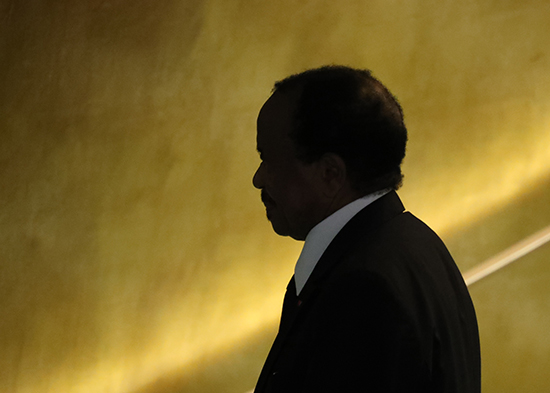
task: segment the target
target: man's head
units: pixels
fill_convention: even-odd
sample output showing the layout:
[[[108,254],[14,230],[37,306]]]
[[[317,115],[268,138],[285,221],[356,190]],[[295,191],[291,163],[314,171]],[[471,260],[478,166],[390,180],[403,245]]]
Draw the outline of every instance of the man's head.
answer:
[[[263,106],[258,118],[257,142],[262,161],[254,177],[254,185],[262,191],[262,199],[266,205],[268,217],[277,233],[303,240],[311,228],[341,207],[359,197],[375,191],[389,188],[396,189],[401,185],[402,177],[400,166],[405,154],[407,132],[403,122],[402,111],[397,101],[386,88],[367,71],[338,66],[330,66],[311,70],[291,76],[275,84],[274,93]]]

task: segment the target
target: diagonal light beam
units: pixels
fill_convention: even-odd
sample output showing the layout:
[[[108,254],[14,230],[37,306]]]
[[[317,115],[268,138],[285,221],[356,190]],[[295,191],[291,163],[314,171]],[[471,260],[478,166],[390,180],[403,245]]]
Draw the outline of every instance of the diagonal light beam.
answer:
[[[520,258],[545,244],[550,241],[550,225],[523,240],[466,272],[463,276],[467,285],[469,286],[510,264],[516,261]]]

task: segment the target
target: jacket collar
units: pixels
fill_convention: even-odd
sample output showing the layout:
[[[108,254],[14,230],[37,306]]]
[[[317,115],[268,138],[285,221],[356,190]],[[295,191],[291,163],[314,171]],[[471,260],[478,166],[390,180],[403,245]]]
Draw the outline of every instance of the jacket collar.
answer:
[[[391,191],[363,209],[352,218],[341,230],[327,248],[323,254],[301,292],[299,297],[303,304],[307,303],[325,277],[329,274],[342,258],[360,238],[375,230],[392,218],[402,213],[405,209],[399,197],[395,191]]]

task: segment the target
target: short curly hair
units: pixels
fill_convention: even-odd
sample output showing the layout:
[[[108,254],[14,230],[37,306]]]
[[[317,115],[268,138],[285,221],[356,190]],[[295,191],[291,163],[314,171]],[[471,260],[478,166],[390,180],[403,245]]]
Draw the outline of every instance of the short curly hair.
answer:
[[[384,189],[397,189],[402,185],[403,175],[400,168],[406,152],[407,134],[401,106],[388,89],[367,70],[357,69],[344,66],[325,66],[293,75],[275,83],[273,91],[282,93],[297,92],[298,96],[294,114],[295,123],[290,135],[296,145],[299,159],[305,162],[314,162],[326,153],[334,153],[340,156],[346,164],[352,185],[358,192],[365,194]]]

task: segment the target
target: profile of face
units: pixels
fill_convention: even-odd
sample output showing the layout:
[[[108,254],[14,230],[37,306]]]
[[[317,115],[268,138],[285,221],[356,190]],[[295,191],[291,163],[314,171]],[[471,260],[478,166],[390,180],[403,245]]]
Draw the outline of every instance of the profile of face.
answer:
[[[304,240],[310,230],[325,217],[327,203],[331,203],[323,194],[318,165],[314,163],[305,163],[298,159],[295,145],[289,135],[293,122],[293,98],[291,94],[275,92],[267,101],[261,109],[257,122],[257,148],[260,155],[261,162],[253,178],[253,185],[261,191],[261,197],[266,209],[267,217],[276,233],[283,236],[289,236],[297,240]]]

